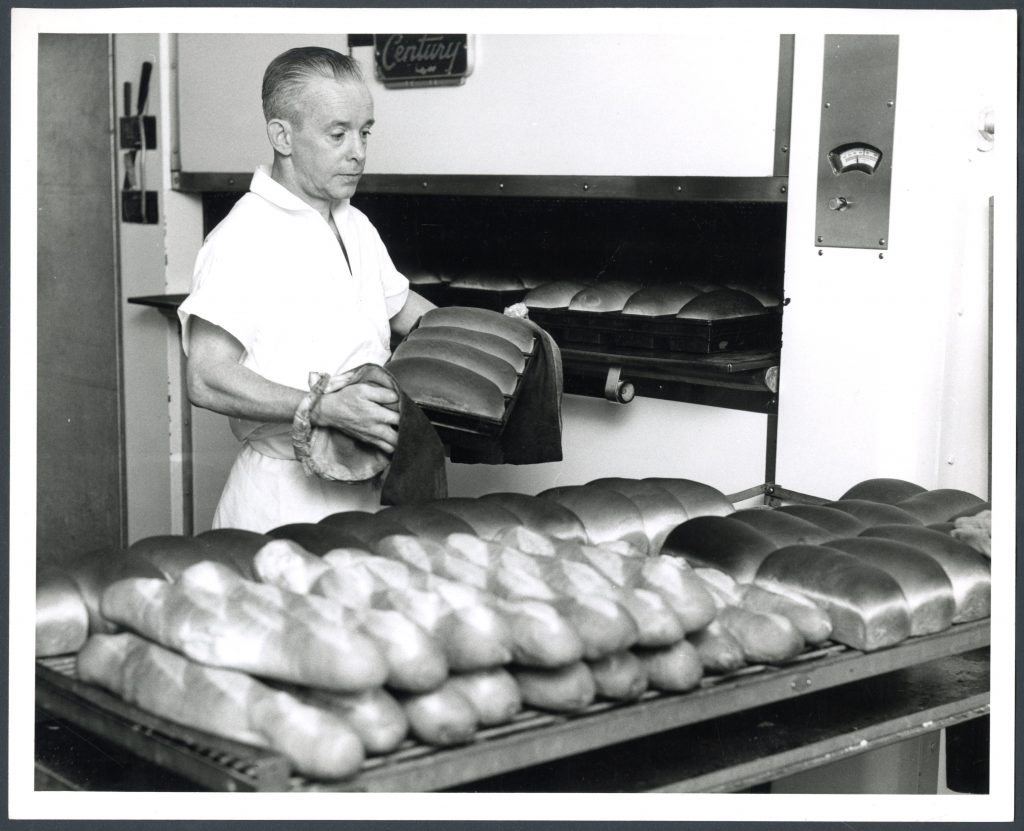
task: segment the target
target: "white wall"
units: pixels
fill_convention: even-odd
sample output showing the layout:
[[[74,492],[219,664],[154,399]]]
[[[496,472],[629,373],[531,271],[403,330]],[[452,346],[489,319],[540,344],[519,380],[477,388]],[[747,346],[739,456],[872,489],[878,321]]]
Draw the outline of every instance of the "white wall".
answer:
[[[986,496],[988,485],[988,196],[1000,193],[999,203],[1011,209],[1015,144],[1009,129],[1014,111],[1015,31],[983,16],[965,16],[955,21],[928,17],[900,18],[884,31],[900,35],[898,80],[889,247],[882,260],[876,251],[814,247],[815,195],[824,33],[843,30],[853,19],[797,34],[785,289],[792,302],[786,309],[780,390],[778,481],[786,487],[835,499],[859,480],[883,475],[907,479],[928,487],[958,487]],[[976,149],[979,112],[991,105],[1003,114],[994,151],[985,154]]]

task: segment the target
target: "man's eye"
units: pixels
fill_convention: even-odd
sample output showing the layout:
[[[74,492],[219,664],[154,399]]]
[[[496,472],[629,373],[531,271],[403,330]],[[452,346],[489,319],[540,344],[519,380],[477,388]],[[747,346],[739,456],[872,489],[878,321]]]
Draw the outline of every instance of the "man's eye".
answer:
[[[371,130],[365,130],[363,131],[362,132],[362,136],[364,140],[369,138],[371,134]]]
[[[344,139],[346,134],[342,132],[331,133],[331,138],[336,141],[340,141]]]

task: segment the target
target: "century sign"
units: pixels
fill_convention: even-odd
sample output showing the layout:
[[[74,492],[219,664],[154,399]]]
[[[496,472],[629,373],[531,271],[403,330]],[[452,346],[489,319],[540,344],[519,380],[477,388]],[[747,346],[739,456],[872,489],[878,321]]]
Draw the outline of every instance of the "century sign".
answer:
[[[471,36],[448,34],[381,34],[373,36],[376,76],[387,86],[429,86],[462,84],[472,71]]]

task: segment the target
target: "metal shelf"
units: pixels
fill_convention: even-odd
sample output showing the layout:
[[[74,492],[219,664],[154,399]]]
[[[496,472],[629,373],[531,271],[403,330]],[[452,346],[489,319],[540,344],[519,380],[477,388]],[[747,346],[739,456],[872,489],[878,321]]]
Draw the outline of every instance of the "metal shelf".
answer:
[[[696,690],[680,694],[647,693],[639,702],[628,704],[597,703],[578,715],[567,716],[526,711],[508,725],[481,731],[471,744],[443,750],[409,742],[389,756],[370,759],[355,779],[342,782],[316,782],[284,775],[283,767],[273,754],[218,740],[140,712],[114,696],[73,679],[66,668],[37,663],[37,704],[43,710],[130,748],[133,753],[209,788],[279,790],[428,791],[446,789],[638,739],[723,718],[774,703],[788,701],[989,645],[988,620],[957,626],[936,635],[913,639],[888,649],[866,654],[837,645],[807,653],[784,666],[754,666],[727,676],[707,676]],[[966,705],[975,709],[984,703],[972,698]]]

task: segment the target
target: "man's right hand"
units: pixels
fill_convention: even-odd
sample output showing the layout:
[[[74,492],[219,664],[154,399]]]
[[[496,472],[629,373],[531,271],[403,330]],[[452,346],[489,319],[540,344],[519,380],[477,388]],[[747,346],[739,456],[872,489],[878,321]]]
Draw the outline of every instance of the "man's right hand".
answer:
[[[394,452],[398,437],[399,413],[398,409],[399,397],[397,391],[375,384],[358,382],[349,384],[336,391],[323,394],[311,415],[315,425],[335,428],[352,437],[375,446],[389,454]]]

